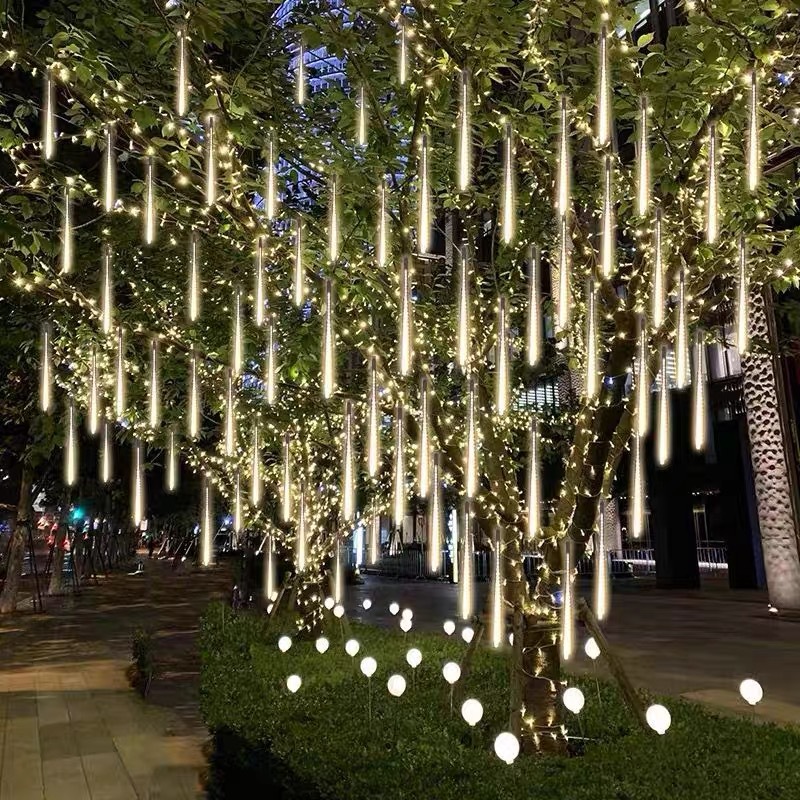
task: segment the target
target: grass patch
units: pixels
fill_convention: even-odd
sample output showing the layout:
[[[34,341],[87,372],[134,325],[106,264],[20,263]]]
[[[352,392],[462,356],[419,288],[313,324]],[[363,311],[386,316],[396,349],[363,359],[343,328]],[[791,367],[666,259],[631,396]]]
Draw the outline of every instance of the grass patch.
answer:
[[[658,800],[768,800],[800,798],[800,731],[717,716],[700,705],[670,699],[665,702],[672,714],[672,727],[664,738],[639,731],[613,686],[600,683],[600,696],[593,680],[576,681],[587,697],[580,724],[572,724],[570,734],[589,738],[582,756],[566,758],[520,758],[511,767],[500,762],[493,753],[494,735],[506,728],[508,715],[508,663],[502,655],[483,649],[477,653],[466,695],[477,697],[484,705],[484,719],[471,733],[457,710],[450,717],[449,690],[440,673],[446,660],[460,660],[466,648],[460,640],[411,631],[406,641],[396,632],[350,623],[351,633],[362,645],[355,660],[346,655],[339,622],[329,628],[330,651],[320,656],[312,641],[295,641],[287,654],[279,653],[276,639],[292,628],[274,623],[267,633],[263,618],[250,614],[234,614],[219,604],[209,608],[202,625],[202,711],[215,740],[208,785],[209,797],[242,799],[268,796],[290,800],[362,800],[366,798],[421,800]],[[376,657],[379,667],[372,681],[372,723],[367,717],[367,682],[357,665],[366,654]],[[409,684],[405,695],[397,700],[389,695],[385,684],[392,673],[404,674]],[[422,651],[423,661],[413,681],[404,653],[414,645]],[[301,690],[292,696],[285,687],[285,678],[294,672],[303,678]]]

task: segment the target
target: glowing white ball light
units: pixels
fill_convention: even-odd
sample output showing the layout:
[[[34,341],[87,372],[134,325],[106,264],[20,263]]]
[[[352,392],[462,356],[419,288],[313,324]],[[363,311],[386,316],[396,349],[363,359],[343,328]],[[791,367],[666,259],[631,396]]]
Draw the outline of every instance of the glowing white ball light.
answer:
[[[400,605],[396,602],[392,602],[389,606],[389,610],[392,615],[397,615],[400,609],[399,606]]]
[[[470,644],[474,636],[474,629],[468,626],[462,630],[461,635],[465,643]]]
[[[280,651],[285,653],[290,649],[292,645],[292,639],[288,636],[284,635],[279,638],[278,643],[278,647]]]
[[[333,607],[333,613],[336,618],[339,619],[344,615],[344,609],[342,605],[338,604]]]
[[[346,642],[345,646],[345,650],[347,654],[351,657],[355,657],[358,653],[360,649],[360,646],[358,641],[354,639],[351,639]]]
[[[401,617],[404,619],[409,619],[409,620],[413,618],[413,611],[409,608],[407,608],[402,610]]]
[[[371,678],[375,672],[377,668],[377,662],[373,657],[369,656],[364,658],[363,658],[360,664],[360,668],[362,672],[366,677]]]
[[[404,633],[408,633],[412,626],[412,621],[408,618],[402,618],[400,622],[400,628]]]
[[[763,699],[763,690],[759,682],[749,678],[742,681],[739,688],[740,694],[745,701],[753,707]]]
[[[587,640],[584,646],[585,653],[590,659],[594,661],[600,656],[601,652],[599,646],[594,638],[590,636]]]
[[[302,682],[301,677],[298,675],[294,674],[287,677],[286,681],[286,685],[288,689],[291,693],[296,693],[301,686]]]
[[[494,744],[494,749],[497,756],[507,764],[512,764],[518,755],[520,748],[518,739],[511,732],[502,732],[496,738]]]
[[[412,669],[416,669],[422,661],[422,655],[420,650],[416,648],[411,648],[406,655],[406,660],[409,665]]]
[[[315,645],[317,651],[321,654],[325,653],[329,647],[329,640],[325,637],[321,637],[316,640]]]
[[[584,706],[585,700],[583,693],[578,687],[569,687],[564,692],[562,698],[564,705],[568,710],[576,715],[580,713]]]
[[[324,601],[324,606],[327,610],[331,610],[334,606],[335,602],[333,598],[331,597],[326,597]]]
[[[368,610],[370,609],[372,605],[372,601],[368,598],[367,598],[362,601],[362,606],[364,610]]]
[[[458,681],[461,675],[461,668],[456,662],[447,662],[444,666],[442,672],[444,679],[451,685]]]
[[[646,720],[649,726],[661,736],[669,729],[671,722],[671,716],[669,711],[663,705],[655,704],[649,707],[646,712]]]
[[[455,631],[455,623],[451,620],[446,620],[443,625],[444,632],[450,637]]]
[[[464,701],[461,708],[461,713],[463,718],[470,727],[474,727],[481,719],[483,715],[483,706],[477,699],[471,698]]]
[[[402,675],[394,674],[388,679],[387,688],[390,694],[395,697],[400,697],[405,692],[406,686],[406,680]]]

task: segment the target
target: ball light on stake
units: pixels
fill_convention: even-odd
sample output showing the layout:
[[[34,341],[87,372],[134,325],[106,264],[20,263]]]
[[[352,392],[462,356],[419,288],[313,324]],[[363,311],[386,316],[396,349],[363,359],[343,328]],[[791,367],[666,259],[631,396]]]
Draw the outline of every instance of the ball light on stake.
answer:
[[[502,732],[495,738],[494,745],[494,750],[497,756],[508,765],[512,764],[519,754],[520,750],[520,746],[519,741],[515,735],[509,732]]]
[[[323,604],[324,608],[328,610],[332,610],[335,604],[334,597],[329,596],[324,599]]]
[[[302,678],[298,675],[294,674],[287,677],[286,682],[287,689],[293,694],[297,692],[300,688],[302,684]]]
[[[565,707],[572,713],[578,715],[582,710],[585,703],[585,698],[583,693],[578,687],[569,687],[564,692],[562,696],[562,701]]]
[[[584,646],[584,650],[587,656],[593,661],[594,661],[600,656],[601,652],[599,646],[596,641],[593,637],[589,637],[586,641]]]
[[[370,678],[374,675],[377,668],[377,662],[373,657],[367,656],[360,661],[360,671],[368,678]]]
[[[759,682],[753,679],[749,678],[742,681],[739,687],[739,691],[742,698],[750,705],[754,707],[763,699],[763,690]]]
[[[278,640],[278,646],[279,650],[283,653],[287,652],[292,646],[292,639],[286,635],[282,635]]]
[[[461,634],[462,639],[465,643],[470,644],[473,639],[475,634],[474,630],[471,626],[467,626],[462,629]]]
[[[646,720],[651,729],[660,735],[664,735],[671,725],[671,715],[667,708],[659,704],[652,704],[646,711]]]
[[[389,610],[392,615],[395,616],[399,613],[400,609],[399,604],[396,602],[392,602],[389,606]]]
[[[411,619],[407,618],[401,618],[399,625],[402,631],[406,634],[411,630],[413,624]]]
[[[357,655],[360,649],[360,645],[358,641],[354,639],[349,639],[345,644],[345,651],[347,655],[353,658]]]
[[[422,660],[422,656],[421,651],[417,648],[412,648],[407,651],[406,660],[409,666],[414,670],[420,665]]]
[[[344,616],[344,607],[338,603],[333,606],[333,614],[335,618],[340,619]]]
[[[329,640],[323,636],[318,638],[315,642],[315,648],[318,653],[323,654],[328,650],[330,645]]]
[[[368,611],[372,606],[372,600],[368,598],[365,598],[362,602],[362,606],[365,611]]]
[[[390,676],[387,682],[387,689],[392,696],[398,698],[402,696],[406,689],[406,679],[401,675],[395,674]]]
[[[461,713],[464,720],[470,727],[475,727],[482,718],[483,716],[483,706],[476,698],[469,698],[463,702],[461,709]]]
[[[446,635],[450,637],[454,633],[456,628],[455,623],[451,620],[445,620],[443,624],[443,629]]]
[[[413,613],[412,609],[408,608],[406,608],[402,610],[401,614],[401,618],[406,619],[412,619],[413,617]]]

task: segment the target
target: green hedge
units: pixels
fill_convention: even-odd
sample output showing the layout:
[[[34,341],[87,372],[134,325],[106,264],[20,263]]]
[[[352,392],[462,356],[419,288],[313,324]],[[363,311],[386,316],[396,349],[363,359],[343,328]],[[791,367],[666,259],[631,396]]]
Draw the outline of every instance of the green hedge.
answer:
[[[722,718],[697,705],[669,699],[673,725],[664,738],[640,732],[612,687],[590,681],[581,681],[587,701],[579,726],[573,723],[570,734],[590,739],[582,756],[567,758],[520,758],[511,767],[500,762],[493,753],[493,737],[507,725],[507,661],[488,649],[478,652],[466,695],[478,697],[484,705],[484,719],[472,734],[457,712],[450,717],[448,688],[440,675],[445,660],[458,660],[466,648],[460,640],[411,632],[405,642],[401,633],[351,623],[351,633],[362,645],[354,662],[344,653],[342,632],[338,621],[329,629],[330,651],[318,655],[312,641],[295,641],[288,654],[280,653],[275,643],[283,631],[277,623],[267,632],[262,618],[249,614],[235,614],[217,604],[205,615],[202,631],[202,710],[214,738],[208,789],[210,798],[262,798],[360,800],[404,798],[418,800],[562,800],[768,800],[800,798],[800,731],[752,724],[745,720]],[[367,719],[367,681],[356,669],[363,655],[374,655],[379,668],[372,680],[373,720]],[[388,695],[385,682],[394,671],[406,675],[407,693],[399,700]],[[410,646],[418,646],[424,655],[413,686],[404,654]],[[304,684],[295,696],[285,689],[285,678],[292,673],[300,674]]]

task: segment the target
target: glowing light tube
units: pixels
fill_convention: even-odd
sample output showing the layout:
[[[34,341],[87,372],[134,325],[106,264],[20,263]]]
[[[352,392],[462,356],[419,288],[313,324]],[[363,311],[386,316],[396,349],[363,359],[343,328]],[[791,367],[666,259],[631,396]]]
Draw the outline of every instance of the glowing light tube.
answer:
[[[469,265],[468,248],[464,244],[459,251],[459,274],[457,320],[456,353],[456,361],[462,372],[466,372],[470,358],[470,342],[471,338]]]
[[[131,501],[131,508],[132,520],[137,529],[140,528],[141,524],[145,517],[145,490],[144,467],[144,447],[141,439],[134,439],[132,445],[132,459],[133,461],[131,473],[132,478]]]
[[[563,567],[562,580],[561,636],[561,656],[563,661],[568,661],[573,657],[575,646],[575,631],[574,626],[575,604],[573,580],[573,573],[574,567],[572,542],[565,537],[562,541],[562,563]]]
[[[266,601],[271,602],[277,590],[275,570],[275,557],[273,536],[269,533],[266,537],[266,542],[263,562],[264,566],[263,596]]]
[[[179,451],[175,426],[171,426],[168,435],[168,444],[166,460],[165,483],[165,488],[168,493],[173,493],[177,491],[179,479]]]
[[[418,228],[417,233],[419,253],[429,253],[431,241],[432,217],[431,207],[432,203],[428,159],[428,136],[424,133],[421,138],[418,161]]]
[[[636,408],[635,427],[639,436],[643,438],[648,434],[650,425],[650,404],[651,384],[648,365],[649,356],[647,327],[645,318],[643,314],[639,314],[637,318],[637,337],[638,341],[636,383]]]
[[[452,582],[457,585],[460,581],[460,565],[459,560],[460,556],[459,551],[459,522],[458,515],[455,509],[450,510],[451,530],[451,539],[450,550],[452,565]]]
[[[288,432],[283,435],[282,450],[282,484],[281,507],[281,517],[283,522],[286,523],[290,521],[292,514],[292,490],[291,447],[291,437]]]
[[[667,372],[667,348],[662,345],[661,352],[660,374],[658,400],[658,427],[656,433],[656,463],[661,467],[667,466],[671,456],[671,432],[670,395],[669,380]]]
[[[336,366],[335,337],[333,317],[334,311],[333,306],[334,300],[332,279],[326,278],[323,286],[324,308],[323,306],[322,355],[322,392],[324,400],[331,398],[335,390],[336,380]]]
[[[651,190],[648,107],[649,103],[647,96],[642,96],[640,100],[638,137],[637,146],[637,212],[640,217],[646,217],[650,210]]]
[[[740,354],[745,354],[749,348],[748,332],[749,316],[749,277],[747,259],[747,248],[745,236],[741,236],[739,240],[738,253],[738,271],[736,284],[735,337],[736,346]]]
[[[150,365],[148,407],[148,422],[151,429],[157,429],[160,424],[161,418],[160,384],[159,369],[159,360],[158,341],[155,337],[150,340]]]
[[[343,565],[341,554],[341,544],[337,536],[334,541],[334,548],[335,552],[334,567],[333,596],[335,605],[341,603],[343,598],[343,588],[344,584]]]
[[[224,440],[224,451],[226,456],[231,457],[235,454],[236,448],[236,428],[235,407],[234,384],[234,376],[230,368],[226,369],[225,381],[226,385],[225,394],[225,417]]]
[[[277,350],[275,338],[275,334],[276,322],[274,314],[270,314],[267,330],[265,377],[265,398],[268,406],[273,406],[277,398]]]
[[[39,391],[40,409],[45,413],[50,413],[53,409],[53,381],[52,358],[52,327],[48,322],[42,325],[40,340],[40,393]]]
[[[611,134],[611,94],[608,53],[608,31],[606,25],[602,25],[600,32],[598,47],[598,89],[596,134],[598,146],[602,148],[610,144]]]
[[[99,453],[99,469],[100,479],[103,484],[107,484],[112,480],[113,470],[113,432],[112,423],[105,419],[102,424],[102,430],[101,445]]]
[[[270,135],[267,145],[267,165],[265,171],[266,175],[265,188],[264,209],[267,220],[271,221],[276,217],[277,201],[276,170],[276,161],[274,141],[274,136]]]
[[[377,563],[379,559],[380,545],[380,515],[375,504],[374,504],[369,523],[369,564],[373,565]]]
[[[401,530],[405,516],[406,500],[405,426],[405,413],[402,401],[397,401],[395,409],[395,439],[393,497],[393,521],[396,529]]]
[[[428,506],[428,565],[430,573],[437,574],[441,571],[442,549],[444,538],[444,512],[442,492],[442,474],[441,453],[437,452],[433,454],[431,474],[431,494]]]
[[[153,245],[156,239],[157,223],[156,194],[155,187],[155,160],[151,155],[145,159],[145,175],[144,198],[143,223],[143,237],[145,245]]]
[[[709,127],[707,181],[706,210],[706,240],[709,244],[713,244],[717,241],[719,230],[719,205],[718,182],[717,143],[716,126],[712,123]]]
[[[233,296],[233,308],[231,354],[231,368],[235,377],[238,377],[242,371],[244,356],[242,308],[242,294],[241,289],[237,287],[234,291]]]
[[[613,183],[613,160],[611,155],[606,155],[604,162],[604,182],[603,203],[601,225],[601,243],[600,266],[602,276],[607,279],[611,278],[615,271],[616,230],[614,216]]]
[[[401,19],[399,26],[399,43],[398,66],[398,78],[401,86],[407,82],[408,76],[408,49],[407,34],[405,26]]]
[[[101,282],[100,302],[101,324],[103,332],[108,335],[112,331],[114,312],[113,267],[113,257],[111,248],[108,243],[104,243],[102,247]]]
[[[87,430],[90,435],[94,436],[98,434],[100,425],[100,388],[98,356],[96,346],[92,345],[90,353],[89,368],[89,384],[88,395],[87,422]]]
[[[234,478],[233,529],[236,534],[240,533],[243,527],[243,507],[241,493],[241,474],[239,469],[236,469]]]
[[[707,375],[705,346],[702,332],[699,328],[694,331],[693,349],[694,353],[694,374],[692,400],[692,447],[697,452],[704,451],[707,445],[709,412],[708,403]]]
[[[374,478],[378,473],[380,466],[380,390],[378,376],[377,356],[370,355],[368,363],[368,396],[367,423],[368,427],[367,436],[367,469],[369,477]]]
[[[204,474],[201,489],[200,547],[200,557],[201,565],[205,567],[211,566],[213,562],[213,538],[215,533],[214,528],[214,497],[213,484],[208,476]]]
[[[497,313],[496,350],[495,395],[495,405],[497,414],[502,417],[507,416],[509,409],[510,387],[509,343],[508,328],[508,299],[504,296],[500,296],[498,300]]]
[[[261,456],[260,425],[257,423],[253,425],[252,434],[252,443],[250,473],[251,478],[250,485],[250,504],[256,509],[261,503],[263,486],[261,472]]]
[[[197,352],[193,346],[190,353],[189,366],[187,424],[188,434],[191,439],[196,439],[200,431],[200,418],[201,410],[200,387],[198,370],[199,364],[199,357]]]
[[[366,101],[365,89],[363,85],[358,89],[356,135],[356,144],[360,147],[366,147],[367,143],[367,127],[368,111]]]
[[[103,161],[103,206],[106,213],[112,212],[116,204],[116,183],[117,161],[115,146],[115,128],[113,123],[108,123],[105,128],[105,149]]]
[[[64,190],[64,196],[62,208],[61,244],[60,265],[61,273],[66,275],[72,272],[74,264],[74,231],[72,205],[70,187],[66,186]]]
[[[472,504],[470,500],[464,501],[461,565],[461,579],[459,587],[459,612],[462,620],[467,621],[471,619],[473,614],[474,553],[473,535]]]
[[[209,114],[206,119],[205,132],[205,201],[207,206],[213,206],[217,201],[218,181],[217,177],[216,128],[216,119],[213,114]]]
[[[77,484],[78,476],[78,468],[79,464],[78,457],[77,413],[74,402],[70,400],[67,406],[67,412],[65,438],[64,445],[64,481],[65,485],[71,487]]]
[[[265,319],[266,296],[265,291],[264,260],[264,250],[265,244],[263,236],[259,236],[257,240],[255,261],[254,268],[254,322],[257,327],[263,327]]]
[[[462,68],[460,79],[460,100],[459,123],[457,185],[461,193],[468,189],[471,181],[472,163],[472,146],[470,112],[469,72]]]
[[[631,457],[632,461],[631,470],[631,505],[630,518],[631,534],[634,540],[640,539],[644,530],[645,508],[644,465],[644,438],[634,429],[631,444]]]
[[[758,80],[755,66],[749,77],[749,99],[747,145],[747,180],[749,192],[755,192],[759,186],[761,173],[760,152],[759,109],[758,92]]]
[[[506,123],[504,132],[503,151],[503,171],[501,209],[501,220],[502,242],[507,245],[513,241],[515,235],[516,223],[515,190],[514,138],[511,123]]]
[[[597,526],[594,533],[594,584],[593,599],[594,613],[598,621],[603,622],[608,616],[610,602],[610,579],[609,562],[607,550],[606,529],[606,503],[602,497],[599,504]]]
[[[116,358],[115,381],[115,413],[118,420],[125,416],[127,404],[126,400],[127,390],[127,385],[125,361],[125,352],[124,333],[122,327],[117,327],[117,334]]]
[[[688,332],[685,286],[685,269],[682,265],[679,271],[678,292],[678,300],[676,310],[676,324],[675,353],[676,369],[676,388],[682,390],[688,386],[690,379]]]
[[[193,323],[199,319],[201,299],[200,268],[200,233],[194,229],[189,236],[189,266],[188,297],[187,308],[189,321]]]
[[[541,491],[538,424],[537,419],[532,417],[529,430],[529,443],[526,503],[527,509],[526,546],[533,546],[539,539],[541,528]]]
[[[585,396],[589,400],[594,399],[598,392],[599,385],[598,341],[597,322],[596,293],[594,279],[590,276],[586,282],[586,357],[584,383]]]
[[[502,545],[502,532],[498,525],[495,529],[493,547],[492,582],[491,623],[491,639],[493,648],[498,648],[503,644],[505,629],[505,613],[502,588],[503,584]]]
[[[376,238],[376,259],[379,267],[384,267],[388,264],[389,252],[389,226],[387,202],[387,188],[385,180],[381,180],[377,188],[378,202]]]
[[[44,74],[44,84],[42,114],[43,114],[42,125],[42,149],[45,160],[49,161],[53,159],[55,154],[57,134],[56,129],[56,95],[54,82],[50,74],[45,69]]]
[[[305,56],[305,49],[304,45],[301,41],[298,46],[297,65],[295,75],[296,86],[295,87],[295,97],[297,105],[302,106],[305,104],[307,92],[306,81]]]
[[[567,216],[570,206],[570,186],[571,168],[569,145],[569,135],[568,102],[566,96],[562,95],[560,99],[560,116],[559,129],[557,179],[556,208],[559,217]]]
[[[301,573],[306,570],[307,560],[308,513],[307,502],[307,489],[305,480],[302,480],[300,488],[298,506],[298,515],[296,529],[295,556],[295,564],[297,572]]]
[[[337,176],[333,176],[330,181],[329,190],[328,229],[328,239],[329,259],[332,264],[338,260],[340,251],[340,230],[339,189]]]
[[[476,379],[471,371],[467,378],[466,409],[466,445],[464,475],[464,487],[467,498],[471,499],[476,496],[479,481],[478,454],[477,406],[478,402]]]
[[[413,319],[410,272],[410,258],[405,254],[401,261],[399,278],[400,304],[398,342],[399,346],[399,369],[401,376],[405,377],[411,372],[413,359]]]
[[[189,83],[188,70],[189,66],[188,59],[188,40],[186,28],[179,28],[177,32],[177,58],[176,81],[176,112],[179,117],[186,117],[188,110],[189,88]]]
[[[427,497],[431,482],[431,450],[430,419],[429,376],[423,376],[420,381],[420,415],[418,441],[418,496],[423,499]]]
[[[562,333],[567,331],[570,317],[569,276],[571,261],[569,243],[569,235],[567,227],[567,219],[565,215],[561,219],[561,227],[559,241],[558,291],[556,315],[556,324],[557,332]]]
[[[295,306],[299,308],[304,304],[306,291],[305,286],[305,269],[303,255],[303,225],[301,217],[297,216],[295,220],[294,259],[293,282],[293,297]]]
[[[342,518],[345,523],[351,523],[355,517],[356,505],[356,485],[354,443],[354,415],[352,399],[344,400],[343,417],[342,466],[342,503],[341,508]]]
[[[653,257],[651,303],[651,318],[653,330],[658,331],[663,324],[665,311],[665,280],[663,234],[663,224],[662,209],[658,207],[655,213],[653,236]]]
[[[541,357],[542,351],[542,318],[540,304],[540,283],[541,279],[540,264],[540,251],[538,246],[532,245],[528,252],[528,304],[526,345],[527,357],[529,366],[533,367],[537,365]]]

